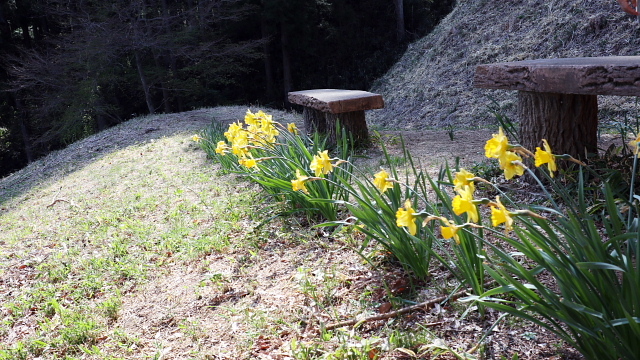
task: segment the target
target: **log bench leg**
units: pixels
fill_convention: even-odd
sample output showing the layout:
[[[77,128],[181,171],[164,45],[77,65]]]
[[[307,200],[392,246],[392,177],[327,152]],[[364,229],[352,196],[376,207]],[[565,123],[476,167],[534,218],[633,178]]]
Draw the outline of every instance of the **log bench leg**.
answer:
[[[584,95],[518,91],[518,111],[520,119],[520,141],[522,146],[534,152],[536,147],[542,147],[541,139],[546,139],[550,144],[552,151],[556,154],[568,154],[576,158],[585,158],[586,153],[597,153],[597,128],[598,124],[597,113],[597,95]]]
[[[315,131],[328,136],[327,143],[332,146],[337,143],[336,124],[339,121],[342,128],[352,135],[355,146],[366,146],[369,140],[368,133],[368,129],[366,123],[364,111],[357,111],[341,113],[337,114],[327,113],[304,106],[303,112],[305,131],[308,134],[313,134]]]

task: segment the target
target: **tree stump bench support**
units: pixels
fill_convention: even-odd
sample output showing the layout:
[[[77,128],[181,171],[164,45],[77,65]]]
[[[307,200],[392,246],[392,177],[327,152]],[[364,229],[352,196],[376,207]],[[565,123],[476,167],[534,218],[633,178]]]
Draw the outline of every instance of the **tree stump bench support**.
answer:
[[[368,132],[364,110],[379,109],[385,106],[381,95],[359,90],[319,89],[302,91],[290,92],[287,97],[291,103],[303,106],[303,112],[305,132],[309,134],[316,132],[327,135],[329,144],[337,144],[336,123],[338,120],[341,127],[351,134],[356,145],[362,145],[368,143]]]
[[[576,158],[584,158],[586,154],[597,152],[597,140],[598,114],[597,95],[640,96],[640,56],[614,56],[608,57],[548,59],[498,63],[477,66],[473,85],[480,88],[518,90],[518,115],[520,119],[520,144],[532,151],[541,144],[541,140],[546,138],[555,154],[569,154]]]

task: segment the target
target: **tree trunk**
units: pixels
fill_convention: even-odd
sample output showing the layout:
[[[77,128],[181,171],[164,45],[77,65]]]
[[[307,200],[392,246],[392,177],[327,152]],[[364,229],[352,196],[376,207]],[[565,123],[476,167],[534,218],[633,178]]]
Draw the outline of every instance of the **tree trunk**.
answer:
[[[172,113],[171,98],[170,93],[166,85],[166,81],[159,80],[159,84],[162,94],[162,101],[161,105],[164,109],[164,113]],[[154,61],[157,68],[165,70],[166,69],[168,70],[167,60],[166,56],[159,55],[154,53]],[[165,74],[170,71],[164,71]]]
[[[404,11],[404,7],[403,0],[393,0],[395,8],[396,18],[396,41],[399,43],[403,41],[405,34]]]
[[[582,95],[518,91],[518,109],[520,120],[520,135],[521,145],[532,151],[537,147],[542,147],[542,138],[547,140],[554,154],[568,154],[575,158],[585,158],[586,154],[597,152],[597,95]]]
[[[311,135],[317,132],[323,134],[327,132],[326,124],[325,113],[321,111],[306,107],[304,107],[303,110],[304,125],[306,134]]]
[[[173,61],[171,51],[170,49],[165,49],[155,56],[154,57],[157,66],[161,68],[167,69],[166,73],[174,74],[176,73],[168,70],[173,70],[171,67]],[[171,32],[171,28],[169,20],[170,14],[166,0],[161,0],[160,2],[162,13],[163,32],[165,36],[169,36]],[[160,84],[163,96],[163,105],[165,113],[172,113],[173,111],[171,101],[171,95],[167,85],[168,81],[161,81]],[[171,48],[174,46],[171,43]]]
[[[2,6],[0,6],[0,45],[10,44],[11,42],[11,28],[4,15]]]
[[[150,91],[150,87],[147,82],[143,69],[139,53],[139,51],[135,51],[135,56],[136,64],[139,75],[143,89],[144,90],[146,103],[150,114],[155,114],[155,108]]]
[[[31,37],[29,31],[29,27],[26,19],[22,18],[20,18],[20,24],[22,32],[23,42],[26,48],[31,48]]]
[[[32,148],[31,139],[25,121],[28,115],[21,102],[16,92],[12,93],[17,112],[20,114],[20,126],[21,134],[24,146],[25,156],[30,164],[34,159]]]
[[[285,105],[288,106],[290,105],[288,99],[288,93],[292,91],[292,81],[291,68],[289,48],[288,42],[289,40],[285,22],[283,21],[281,24],[281,47],[282,53],[283,73],[284,93]]]
[[[275,96],[274,80],[272,59],[269,47],[271,41],[271,37],[268,30],[268,26],[267,21],[265,17],[261,17],[261,25],[262,47],[264,59],[265,74],[266,88],[266,95],[268,100],[273,100]]]
[[[165,83],[161,82],[160,85],[162,90],[163,98],[163,102],[164,112],[167,113],[172,113],[171,98],[170,93],[166,86],[165,87]]]
[[[189,29],[191,29],[195,28],[194,24],[198,22],[195,19],[197,15],[197,9],[195,9],[193,0],[187,0],[187,6],[189,10],[189,11],[184,12],[183,15],[186,15],[184,19],[184,20],[187,25]]]
[[[32,150],[32,146],[30,136],[27,129],[24,119],[20,120],[21,133],[24,145],[25,154],[27,158],[27,160],[30,164],[34,160],[34,156]]]
[[[109,127],[109,123],[107,118],[107,114],[105,112],[106,108],[104,98],[101,92],[100,87],[96,81],[94,81],[93,88],[96,89],[96,98],[93,106],[95,110],[96,126],[98,132],[105,130]]]
[[[304,106],[303,112],[304,124],[306,133],[311,135],[316,132],[327,136],[327,145],[332,146],[337,144],[338,133],[336,124],[339,122],[340,126],[347,134],[353,138],[353,143],[357,146],[365,146],[368,142],[368,130],[366,124],[365,115],[364,111],[357,111],[335,114],[327,113]]]
[[[354,111],[352,112],[348,112],[336,114],[327,113],[326,116],[327,128],[327,132],[330,144],[336,144],[338,135],[336,126],[339,122],[340,127],[345,130],[347,136],[351,136],[355,146],[364,146],[368,145],[368,131],[365,118],[365,111]]]

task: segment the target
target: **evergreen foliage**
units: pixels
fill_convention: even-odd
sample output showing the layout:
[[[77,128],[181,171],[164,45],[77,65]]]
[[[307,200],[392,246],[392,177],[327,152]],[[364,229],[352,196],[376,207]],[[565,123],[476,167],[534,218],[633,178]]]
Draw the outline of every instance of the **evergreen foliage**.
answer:
[[[100,1],[22,0],[0,3],[0,49],[5,55],[0,65],[0,127],[7,128],[0,141],[0,177],[44,154],[139,114],[184,111],[199,107],[233,103],[261,102],[279,106],[285,105],[286,91],[330,87],[336,88],[367,89],[375,78],[381,76],[402,52],[406,43],[424,34],[450,9],[453,1],[404,0],[406,37],[400,43],[395,36],[394,4],[388,1],[278,0],[200,0]]]

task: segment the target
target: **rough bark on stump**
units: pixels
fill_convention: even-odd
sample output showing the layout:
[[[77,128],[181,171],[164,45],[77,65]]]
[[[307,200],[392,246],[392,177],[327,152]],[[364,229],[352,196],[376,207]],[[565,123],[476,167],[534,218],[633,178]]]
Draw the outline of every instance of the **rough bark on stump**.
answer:
[[[576,158],[584,158],[587,152],[592,153],[597,151],[597,127],[598,121],[597,95],[583,95],[518,91],[518,110],[520,121],[520,143],[526,148],[534,152],[536,147],[542,147],[542,139],[547,139],[554,154],[568,154]]]
[[[305,129],[305,133],[312,134],[318,132],[323,134],[327,132],[326,128],[326,124],[325,113],[321,112],[321,111],[306,107],[304,107],[303,110],[304,125]]]
[[[312,134],[316,132],[327,135],[327,143],[331,146],[337,144],[337,136],[336,125],[339,121],[341,127],[349,134],[353,137],[354,145],[358,146],[365,145],[368,141],[368,131],[366,123],[364,111],[357,111],[334,114],[322,112],[321,111],[305,107],[303,111],[305,130],[306,134]]]

